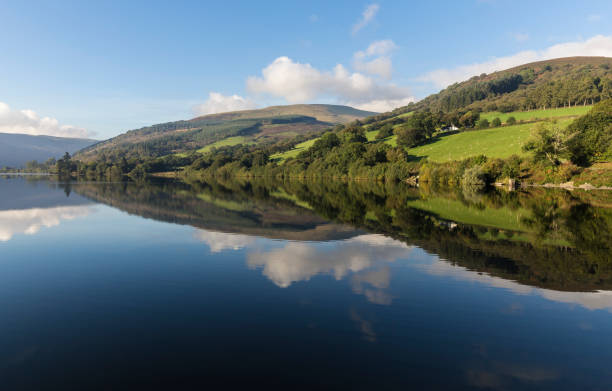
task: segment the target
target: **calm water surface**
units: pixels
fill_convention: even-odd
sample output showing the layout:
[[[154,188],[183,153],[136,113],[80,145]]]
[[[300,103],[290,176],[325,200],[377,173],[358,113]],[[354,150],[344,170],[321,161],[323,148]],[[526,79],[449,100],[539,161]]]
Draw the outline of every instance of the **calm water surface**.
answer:
[[[611,390],[612,386],[612,284],[609,251],[610,214],[603,199],[577,199],[575,195],[543,194],[481,196],[470,194],[445,196],[406,189],[404,198],[397,189],[306,186],[154,183],[150,184],[58,184],[49,179],[0,177],[0,380],[3,390],[184,389],[255,387],[294,389],[380,389]]]

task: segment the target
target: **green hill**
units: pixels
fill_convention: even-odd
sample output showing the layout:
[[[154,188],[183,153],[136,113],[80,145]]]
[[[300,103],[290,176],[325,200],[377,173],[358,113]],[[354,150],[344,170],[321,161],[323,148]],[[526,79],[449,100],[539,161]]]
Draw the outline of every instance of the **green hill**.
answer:
[[[505,112],[517,110],[522,111],[592,104],[597,101],[612,98],[612,58],[602,57],[569,57],[531,63],[494,73],[475,76],[466,81],[454,84],[420,101],[396,110],[393,114],[399,114],[411,111],[427,109],[435,112],[439,111],[450,112],[461,109],[487,111],[499,110]]]
[[[96,160],[104,156],[108,160],[117,160],[123,157],[155,157],[178,153],[184,153],[199,150],[212,144],[229,145],[239,139],[245,143],[267,143],[302,135],[317,133],[336,125],[371,116],[375,113],[344,106],[316,104],[304,105],[273,106],[267,108],[215,114],[197,117],[190,120],[178,121],[154,125],[130,131],[108,140],[97,143],[78,152],[77,158],[86,161]],[[232,143],[222,143],[227,138],[232,138]]]
[[[371,144],[377,142],[376,136],[381,128],[388,126],[394,131],[410,123],[412,114],[416,112],[430,112],[438,116],[439,122],[464,127],[460,122],[461,117],[467,113],[473,113],[481,120],[493,121],[497,117],[504,125],[510,117],[524,124],[479,130],[473,129],[469,132],[454,134],[440,133],[418,146],[407,149],[408,155],[438,161],[456,160],[477,155],[505,158],[513,154],[522,154],[521,147],[527,140],[534,123],[548,119],[556,119],[567,125],[571,120],[587,113],[595,102],[612,98],[612,58],[602,57],[570,57],[532,63],[493,73],[475,76],[463,82],[454,84],[420,101],[389,112],[373,116],[361,121],[366,132],[365,136]],[[298,153],[309,148],[315,142],[299,144],[293,149],[272,156],[279,162],[289,157],[296,157]],[[393,135],[381,141],[396,147],[397,136]]]

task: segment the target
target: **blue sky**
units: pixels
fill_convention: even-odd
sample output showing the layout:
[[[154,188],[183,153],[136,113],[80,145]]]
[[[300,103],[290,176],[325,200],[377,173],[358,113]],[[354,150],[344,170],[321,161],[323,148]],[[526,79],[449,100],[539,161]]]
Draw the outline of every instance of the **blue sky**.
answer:
[[[572,55],[612,55],[612,1],[518,1],[488,0],[411,2],[382,0],[378,1],[282,1],[166,2],[4,1],[1,6],[0,67],[0,132],[63,135],[93,135],[100,140],[133,128],[218,111],[279,104],[320,102],[345,104],[381,111],[427,95],[453,82],[477,74],[544,58]]]

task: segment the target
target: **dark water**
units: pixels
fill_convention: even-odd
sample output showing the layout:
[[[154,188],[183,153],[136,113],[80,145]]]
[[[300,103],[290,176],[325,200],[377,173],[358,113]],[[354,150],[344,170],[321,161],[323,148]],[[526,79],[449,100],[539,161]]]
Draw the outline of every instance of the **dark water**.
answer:
[[[239,388],[296,389],[381,389],[612,390],[612,262],[611,258],[612,202],[604,194],[543,191],[479,194],[462,191],[450,194],[430,189],[374,184],[232,183],[58,184],[48,179],[0,178],[0,382],[2,390],[102,390]]]

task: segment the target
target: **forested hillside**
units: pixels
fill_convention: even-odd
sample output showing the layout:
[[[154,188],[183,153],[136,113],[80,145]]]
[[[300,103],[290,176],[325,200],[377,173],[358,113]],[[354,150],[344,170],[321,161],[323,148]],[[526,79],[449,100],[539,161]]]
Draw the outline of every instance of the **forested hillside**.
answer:
[[[441,111],[448,112],[464,108],[482,111],[498,111],[506,112],[520,110],[522,111],[592,104],[603,99],[612,98],[612,59],[604,57],[571,57],[527,64],[503,71],[475,76],[464,82],[453,84],[447,88],[416,103],[397,110],[395,112],[403,112],[426,109],[433,112]]]
[[[231,137],[246,136],[251,142],[266,143],[319,132],[336,125],[375,114],[345,106],[325,105],[291,105],[270,107],[263,109],[223,113],[203,116],[188,120],[184,120],[154,125],[131,131],[84,149],[78,153],[78,158],[87,161],[97,160],[110,161],[117,161],[123,158],[130,159],[152,158],[177,153],[195,151],[206,146]]]

